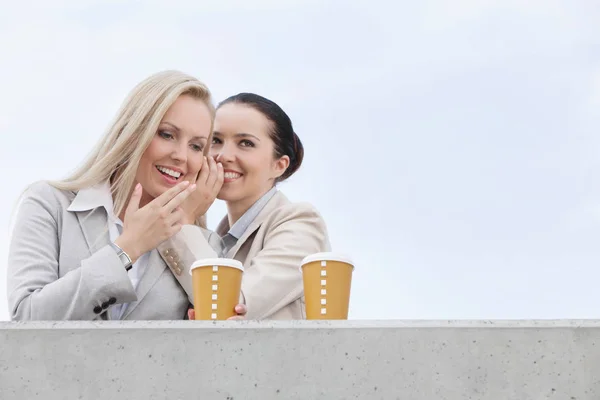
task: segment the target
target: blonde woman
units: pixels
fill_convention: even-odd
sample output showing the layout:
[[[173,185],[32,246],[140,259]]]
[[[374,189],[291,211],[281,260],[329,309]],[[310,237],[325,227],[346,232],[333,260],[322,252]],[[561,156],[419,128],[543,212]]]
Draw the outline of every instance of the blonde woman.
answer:
[[[168,71],[153,75],[137,85],[126,99],[109,129],[90,156],[73,175],[59,182],[39,182],[30,186],[23,196],[17,213],[9,248],[7,280],[10,315],[13,320],[138,320],[183,319],[192,300],[167,266],[156,249],[158,245],[178,232],[184,224],[196,223],[186,218],[192,211],[199,216],[207,211],[198,209],[200,203],[211,205],[224,180],[222,166],[208,162],[205,153],[211,141],[214,110],[208,88],[195,78],[176,71]],[[245,306],[236,306],[236,313],[245,315]]]

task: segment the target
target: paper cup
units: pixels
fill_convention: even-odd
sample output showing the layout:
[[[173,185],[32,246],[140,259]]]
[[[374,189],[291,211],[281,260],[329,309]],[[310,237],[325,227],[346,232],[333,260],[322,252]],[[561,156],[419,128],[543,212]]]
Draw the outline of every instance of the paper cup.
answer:
[[[303,259],[301,266],[303,281],[307,320],[322,320],[347,319],[349,306],[352,275],[354,268],[352,260],[346,256],[337,253],[328,252],[313,254]]]
[[[195,320],[224,320],[236,315],[235,308],[239,301],[242,277],[244,269],[242,264],[238,260],[223,258],[214,258],[210,259],[204,259],[195,261],[190,268],[190,273],[192,277]]]

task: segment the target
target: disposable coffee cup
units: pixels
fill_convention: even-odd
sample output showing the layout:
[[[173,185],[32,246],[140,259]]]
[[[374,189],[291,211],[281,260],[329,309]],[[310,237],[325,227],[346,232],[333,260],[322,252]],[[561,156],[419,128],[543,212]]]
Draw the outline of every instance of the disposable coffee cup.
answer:
[[[330,252],[312,254],[304,258],[301,265],[306,309],[306,316],[308,320],[343,320],[348,319],[348,313],[351,287],[352,275],[354,268],[354,262],[348,257],[341,254]]]
[[[225,320],[237,314],[234,308],[239,302],[242,277],[244,269],[242,263],[233,259],[223,258],[200,259],[193,263],[190,269],[190,273],[192,277],[194,308],[196,320]]]

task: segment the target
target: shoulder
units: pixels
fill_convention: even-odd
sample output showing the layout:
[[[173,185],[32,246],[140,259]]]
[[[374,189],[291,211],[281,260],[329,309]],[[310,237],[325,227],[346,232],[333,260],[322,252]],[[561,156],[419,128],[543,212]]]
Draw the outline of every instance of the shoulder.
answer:
[[[75,195],[73,192],[59,189],[47,181],[39,181],[31,184],[24,190],[19,202],[20,204],[29,203],[29,204],[34,203],[50,210],[62,209],[67,207],[73,199]]]
[[[264,234],[264,241],[268,241],[272,240],[279,245],[290,247],[314,247],[309,253],[312,252],[324,251],[329,248],[329,235],[327,226],[323,217],[316,207],[312,204],[304,201],[300,202],[295,202],[289,201],[281,192],[278,196],[277,203],[270,211],[268,216],[264,222],[262,227]],[[315,243],[319,244],[314,248]],[[279,242],[283,240],[287,242]]]
[[[308,202],[291,202],[282,192],[278,192],[271,201],[275,202],[268,218],[271,222],[273,224],[296,220],[301,221],[311,221],[317,224],[324,224],[324,220],[321,214],[315,206]]]

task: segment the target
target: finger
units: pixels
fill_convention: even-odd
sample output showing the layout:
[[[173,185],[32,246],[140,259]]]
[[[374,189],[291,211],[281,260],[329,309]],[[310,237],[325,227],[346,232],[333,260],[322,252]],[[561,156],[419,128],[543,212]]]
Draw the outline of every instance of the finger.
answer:
[[[220,190],[224,182],[224,169],[222,163],[218,162],[220,163],[217,163],[217,178],[213,187],[213,190],[218,193]]]
[[[167,232],[166,237],[164,240],[166,240],[172,237],[181,231],[183,225],[179,222],[173,224]]]
[[[125,215],[125,219],[127,219],[127,216],[132,214],[138,210],[141,198],[142,192],[142,188],[140,183],[138,183],[135,187],[132,193],[128,204],[126,210]]]
[[[186,189],[188,190],[184,190],[179,193],[173,198],[162,207],[169,213],[171,212],[181,205],[190,194],[195,190],[196,190],[197,184],[193,184]]]
[[[247,307],[243,304],[237,304],[234,309],[237,314],[242,316],[246,315],[247,311]]]
[[[156,205],[160,207],[165,205],[178,195],[185,191],[185,190],[191,183],[187,181],[182,181],[159,196],[153,200],[150,204]]]
[[[204,186],[209,176],[210,172],[209,166],[207,161],[207,157],[204,157],[200,173],[198,176],[198,181],[197,179],[198,184],[200,184]]]
[[[207,181],[207,188],[211,188],[214,187],[215,182],[217,178],[218,170],[216,161],[212,158],[210,158],[209,161],[209,166],[210,174]]]
[[[191,320],[195,320],[195,310],[193,308],[189,308],[187,313],[188,315],[188,319]]]
[[[169,215],[166,219],[165,223],[166,222],[168,226],[172,226],[179,222],[183,222],[182,221],[185,215],[183,209],[180,207],[176,207]]]
[[[194,182],[198,182],[200,175],[202,172],[204,168],[203,169],[204,163],[204,161],[206,158],[204,155],[201,162],[200,161],[200,166],[197,173],[196,172],[196,177]]]

